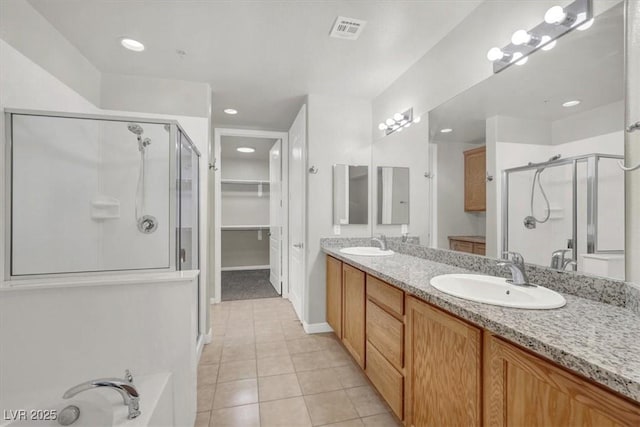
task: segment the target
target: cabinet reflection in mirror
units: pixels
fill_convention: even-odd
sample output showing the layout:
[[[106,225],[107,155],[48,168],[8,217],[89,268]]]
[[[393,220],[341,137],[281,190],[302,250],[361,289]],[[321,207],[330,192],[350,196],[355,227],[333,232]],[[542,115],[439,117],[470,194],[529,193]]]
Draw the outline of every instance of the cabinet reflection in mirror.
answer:
[[[338,164],[333,166],[333,225],[368,224],[368,208],[369,204],[368,197],[368,176],[369,178],[368,166],[358,166],[352,165]]]
[[[430,140],[434,147],[435,180],[432,184],[435,209],[432,243],[437,247],[471,252],[477,244],[491,257],[499,257],[504,250],[520,252],[527,262],[567,271],[577,271],[624,280],[625,177],[618,164],[624,157],[623,3],[619,3],[597,15],[592,27],[584,31],[574,31],[559,39],[555,49],[533,53],[525,65],[512,67],[483,81],[429,112]],[[472,162],[469,154],[477,155]]]
[[[409,168],[403,167],[377,167],[377,223],[382,225],[399,224],[409,224]]]

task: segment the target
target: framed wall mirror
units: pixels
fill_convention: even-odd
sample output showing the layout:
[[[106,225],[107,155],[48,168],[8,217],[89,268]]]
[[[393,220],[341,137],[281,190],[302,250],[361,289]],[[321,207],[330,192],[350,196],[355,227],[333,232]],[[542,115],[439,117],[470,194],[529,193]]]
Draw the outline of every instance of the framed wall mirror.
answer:
[[[487,79],[429,112],[430,142],[434,147],[431,160],[434,176],[432,201],[435,205],[431,246],[474,253],[478,244],[488,256],[500,257],[504,250],[521,252],[527,262],[567,271],[577,271],[624,280],[625,176],[618,163],[624,160],[623,4],[619,3],[596,17],[592,27],[584,31],[573,31],[561,38],[552,50],[541,50],[530,56],[525,64],[513,66]]]
[[[368,198],[369,184],[369,167],[356,165],[337,164],[333,166],[333,221],[334,225],[368,224],[368,210],[369,202]]]
[[[410,201],[409,180],[410,182],[409,168],[405,167],[397,167],[379,166],[377,169],[377,224],[382,225],[388,225],[409,224],[409,205]]]

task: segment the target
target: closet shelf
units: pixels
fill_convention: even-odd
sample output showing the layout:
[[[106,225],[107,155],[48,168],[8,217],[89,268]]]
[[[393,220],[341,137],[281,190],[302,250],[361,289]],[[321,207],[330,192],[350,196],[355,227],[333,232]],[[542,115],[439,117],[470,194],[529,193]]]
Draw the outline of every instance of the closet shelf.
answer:
[[[269,229],[271,225],[224,225],[220,228],[224,231],[235,230],[252,230]]]
[[[257,185],[261,184],[264,185],[269,185],[271,181],[265,180],[251,180],[229,179],[222,179],[221,182],[223,184],[238,184]]]

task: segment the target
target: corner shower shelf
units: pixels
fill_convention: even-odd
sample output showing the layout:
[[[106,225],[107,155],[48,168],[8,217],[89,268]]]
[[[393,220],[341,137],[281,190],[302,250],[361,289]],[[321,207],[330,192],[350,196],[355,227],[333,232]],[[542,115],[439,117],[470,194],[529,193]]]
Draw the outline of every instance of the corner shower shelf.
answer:
[[[111,219],[115,219],[120,218],[120,201],[114,197],[106,196],[96,196],[91,202],[91,218],[96,220]]]

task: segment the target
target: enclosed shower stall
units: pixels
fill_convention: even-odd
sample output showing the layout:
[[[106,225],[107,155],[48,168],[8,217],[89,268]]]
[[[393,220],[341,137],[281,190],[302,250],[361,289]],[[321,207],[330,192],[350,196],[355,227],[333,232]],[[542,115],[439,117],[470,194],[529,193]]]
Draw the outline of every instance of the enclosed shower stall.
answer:
[[[199,267],[198,233],[199,215],[199,151],[176,121],[100,115],[86,115],[18,110],[7,110],[5,114],[6,132],[6,228],[8,235],[6,251],[6,280],[108,272],[193,270]]]
[[[552,267],[561,270],[579,271],[611,277],[624,277],[624,228],[619,226],[624,223],[624,174],[617,164],[624,156],[593,153],[570,157],[553,156],[547,161],[525,165],[504,170],[502,174],[502,250],[520,252],[528,262]]]

